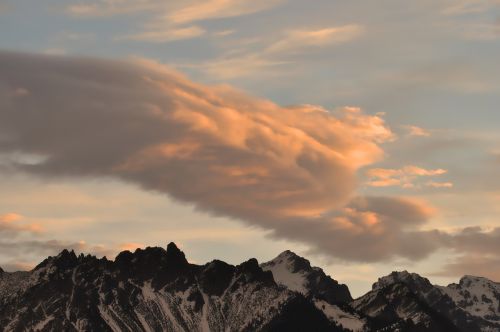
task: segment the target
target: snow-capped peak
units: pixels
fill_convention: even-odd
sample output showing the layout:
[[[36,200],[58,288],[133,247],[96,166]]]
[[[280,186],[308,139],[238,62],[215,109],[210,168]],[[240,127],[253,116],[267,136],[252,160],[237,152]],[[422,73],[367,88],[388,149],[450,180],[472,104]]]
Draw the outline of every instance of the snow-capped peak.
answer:
[[[291,290],[295,291],[307,296],[309,292],[307,285],[307,277],[308,271],[307,267],[311,269],[309,262],[303,258],[288,250],[286,250],[270,261],[262,264],[261,266],[263,270],[272,272],[274,280],[279,284],[284,286]]]
[[[291,290],[298,292],[307,297],[322,299],[332,304],[339,303],[346,303],[352,300],[350,293],[346,285],[340,284],[337,281],[326,275],[322,269],[318,267],[312,267],[308,260],[288,250],[282,253],[272,260],[261,265],[263,270],[272,272],[275,281]]]
[[[439,287],[442,291],[450,297],[456,305],[474,316],[480,317],[492,323],[500,324],[499,316],[500,312],[500,283],[494,282],[486,278],[468,275],[466,275],[460,279],[459,284],[451,284],[446,287]]]

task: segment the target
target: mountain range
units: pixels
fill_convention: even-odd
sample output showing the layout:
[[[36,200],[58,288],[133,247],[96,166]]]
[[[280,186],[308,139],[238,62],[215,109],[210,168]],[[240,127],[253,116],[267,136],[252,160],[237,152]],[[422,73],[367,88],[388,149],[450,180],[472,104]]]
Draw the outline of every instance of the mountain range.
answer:
[[[155,247],[121,252],[114,261],[64,250],[59,255],[47,258],[32,270],[25,272],[6,272],[0,269],[0,331],[250,331],[396,331],[491,332],[500,331],[500,284],[482,277],[464,276],[459,282],[445,287],[431,284],[428,279],[405,271],[391,273],[374,283],[371,291],[354,300],[347,286],[327,276],[321,268],[312,266],[308,260],[287,250],[272,260],[261,264],[253,258],[236,266],[217,260],[202,265],[190,264],[184,254],[173,242],[166,249]]]

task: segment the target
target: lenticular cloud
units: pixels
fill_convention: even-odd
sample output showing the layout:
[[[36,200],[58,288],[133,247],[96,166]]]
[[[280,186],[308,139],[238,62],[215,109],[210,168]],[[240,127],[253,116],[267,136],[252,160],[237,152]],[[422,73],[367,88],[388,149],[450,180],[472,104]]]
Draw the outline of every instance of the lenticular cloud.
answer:
[[[428,214],[421,203],[393,199],[353,198],[356,187],[356,171],[379,160],[384,154],[379,144],[394,138],[381,117],[368,115],[356,108],[346,108],[332,112],[315,106],[282,107],[269,101],[253,97],[226,86],[207,86],[194,83],[178,73],[156,63],[145,60],[118,61],[0,52],[0,155],[20,154],[37,157],[37,162],[21,162],[14,158],[0,163],[2,167],[44,176],[112,177],[135,183],[146,189],[158,191],[210,213],[232,217],[271,230],[274,236],[305,242],[321,251],[340,257],[359,260],[379,260],[398,254],[409,257],[419,257],[429,251],[417,252],[405,249],[398,253],[384,244],[405,241],[404,225],[413,225],[412,215],[424,220]],[[352,245],[337,246],[341,239],[352,241],[365,239],[372,244],[352,250]],[[411,211],[409,215],[395,216],[399,209]]]

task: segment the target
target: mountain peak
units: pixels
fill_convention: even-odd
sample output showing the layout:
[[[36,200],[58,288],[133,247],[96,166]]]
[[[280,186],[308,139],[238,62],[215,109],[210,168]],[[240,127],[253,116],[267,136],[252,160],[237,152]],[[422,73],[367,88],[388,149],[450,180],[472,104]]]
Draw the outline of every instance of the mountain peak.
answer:
[[[398,283],[403,283],[409,285],[416,285],[414,284],[423,285],[430,285],[429,280],[415,273],[411,273],[405,270],[403,271],[394,271],[388,275],[383,277],[379,278],[377,282],[373,284],[372,289],[379,289]]]
[[[169,264],[184,266],[189,264],[185,256],[184,252],[181,251],[174,242],[170,242],[167,246],[166,253],[166,257],[168,265]]]
[[[273,265],[285,264],[289,270],[294,273],[302,271],[307,271],[311,269],[310,262],[306,259],[289,250],[285,250],[272,260],[262,265]]]
[[[49,257],[34,270],[27,272],[2,273],[0,268],[0,326],[11,326],[13,330],[67,330],[76,325],[82,330],[124,330],[129,326],[134,330],[166,330],[187,331],[210,330],[316,330],[336,332],[346,329],[353,331],[467,331],[474,332],[499,331],[499,314],[500,284],[481,277],[465,276],[457,283],[446,287],[434,286],[425,278],[407,271],[393,272],[379,280],[372,291],[353,301],[346,286],[337,282],[317,267],[312,267],[308,260],[287,249],[274,259],[260,265],[254,258],[235,266],[216,260],[203,265],[189,264],[183,252],[172,242],[166,248],[154,247],[121,252],[114,262],[65,250],[54,257]],[[40,303],[49,303],[44,308],[25,311],[26,307],[38,308]]]
[[[337,281],[326,275],[322,269],[317,267],[312,267],[309,261],[289,250],[286,250],[270,261],[261,264],[262,269],[273,273],[274,280],[279,284],[285,286],[289,289],[300,293],[306,296],[325,300],[329,303],[333,303],[348,302],[352,300],[350,293],[346,285],[340,285]]]
[[[482,282],[491,283],[495,283],[495,282],[491,280],[484,277],[475,276],[471,275],[465,275],[459,280],[460,285],[462,285],[466,283],[473,283]]]

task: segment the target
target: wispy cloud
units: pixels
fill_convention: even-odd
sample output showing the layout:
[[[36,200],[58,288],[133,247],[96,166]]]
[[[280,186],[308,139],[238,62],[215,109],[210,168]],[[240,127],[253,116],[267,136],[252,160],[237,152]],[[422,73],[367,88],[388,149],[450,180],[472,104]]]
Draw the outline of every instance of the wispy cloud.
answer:
[[[168,2],[157,0],[100,0],[88,3],[68,5],[65,10],[71,15],[79,17],[100,17],[148,12],[150,16],[145,23],[141,31],[117,37],[116,40],[131,40],[153,42],[167,42],[198,37],[205,34],[205,29],[192,24],[195,22],[241,16],[252,14],[272,8],[283,2],[282,0],[232,0],[186,1]]]
[[[361,25],[353,24],[341,26],[316,29],[309,29],[293,30],[286,32],[285,37],[267,47],[264,52],[268,54],[278,53],[293,52],[306,49],[310,47],[320,47],[345,43],[360,37],[365,29]]]
[[[415,166],[406,166],[400,169],[392,169],[376,168],[368,170],[366,174],[369,178],[367,185],[374,187],[380,187],[399,186],[405,188],[415,188],[417,185],[416,180],[421,177],[432,177],[442,175],[447,173],[447,170],[441,169],[426,169]],[[426,185],[437,188],[451,187],[452,185],[448,183],[427,182]]]
[[[188,26],[190,27],[171,28],[163,31],[159,30],[145,31],[135,34],[128,35],[117,38],[117,40],[132,40],[153,42],[158,43],[195,38],[204,35],[206,31],[202,28],[197,26]]]
[[[361,25],[351,24],[342,26],[311,29],[303,29],[284,31],[280,37],[270,41],[265,42],[259,41],[250,44],[251,48],[237,51],[233,50],[219,58],[196,65],[180,65],[180,67],[195,67],[200,69],[206,73],[211,77],[216,77],[220,79],[230,79],[254,75],[262,75],[263,72],[271,72],[281,67],[288,68],[291,66],[285,66],[294,62],[293,56],[302,53],[312,52],[323,48],[330,47],[349,42],[358,38],[363,34],[364,29]],[[256,48],[254,44],[258,44]]]
[[[430,131],[420,127],[412,125],[408,125],[406,126],[402,126],[408,131],[408,135],[411,136],[423,137],[427,137],[431,136],[431,135]]]
[[[430,181],[426,183],[426,186],[436,188],[451,188],[455,185],[451,182],[440,182]]]
[[[282,0],[210,0],[206,1],[199,1],[185,6],[165,15],[165,19],[170,22],[177,24],[184,24],[196,21],[241,16],[251,14],[272,8],[284,1]]]
[[[231,17],[246,15],[269,9],[278,5],[285,0],[210,0],[206,1],[196,0],[192,1],[182,0],[174,2],[170,2],[161,0],[96,0],[83,3],[70,5],[66,7],[66,12],[74,16],[85,17],[112,16],[116,15],[133,14],[147,11],[154,12],[156,19],[160,19],[175,24],[185,24],[198,21]]]
[[[453,0],[448,2],[450,3],[442,12],[443,14],[452,16],[459,15],[471,14],[476,13],[481,13],[489,10],[493,7],[497,7],[500,6],[500,1],[496,0]]]
[[[96,0],[83,3],[73,4],[66,6],[66,12],[74,16],[81,17],[97,17],[119,15],[135,13],[147,11],[157,10],[161,8],[164,8],[169,5],[164,1],[152,0]]]

